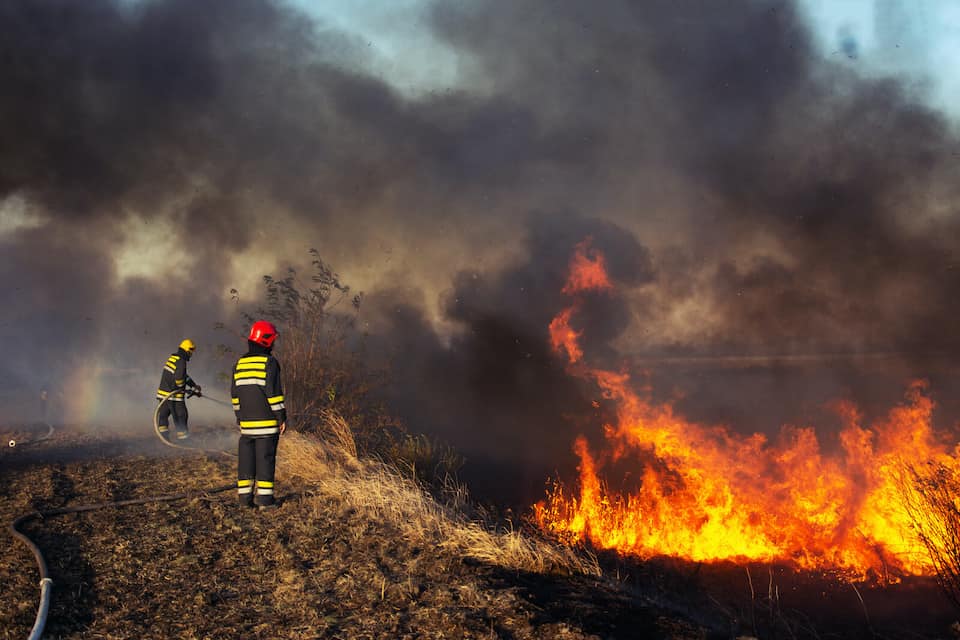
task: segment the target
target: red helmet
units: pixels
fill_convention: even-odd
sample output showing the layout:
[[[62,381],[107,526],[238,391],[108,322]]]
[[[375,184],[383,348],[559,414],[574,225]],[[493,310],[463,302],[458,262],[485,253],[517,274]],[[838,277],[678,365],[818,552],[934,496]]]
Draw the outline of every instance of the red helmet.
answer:
[[[275,326],[271,322],[261,320],[255,322],[252,326],[249,335],[247,339],[267,348],[272,346],[277,336],[277,331]]]

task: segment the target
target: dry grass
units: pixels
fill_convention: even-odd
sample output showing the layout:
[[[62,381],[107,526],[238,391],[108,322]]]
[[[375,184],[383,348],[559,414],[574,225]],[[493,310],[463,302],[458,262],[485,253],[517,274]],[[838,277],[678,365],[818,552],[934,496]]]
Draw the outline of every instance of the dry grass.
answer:
[[[322,426],[326,444],[290,431],[283,437],[278,461],[280,509],[263,513],[239,506],[233,493],[219,493],[182,501],[105,509],[27,522],[26,531],[44,552],[55,584],[45,638],[193,638],[209,640],[290,638],[320,640],[455,638],[529,640],[720,639],[751,631],[739,609],[735,620],[718,619],[687,568],[642,564],[604,556],[605,576],[597,577],[597,562],[517,532],[490,530],[438,501],[401,470],[357,455],[346,422],[329,413]],[[146,431],[142,438],[62,432],[48,442],[0,454],[0,520],[7,522],[30,511],[198,490],[231,482],[236,465],[214,456],[169,449]],[[0,557],[0,640],[26,638],[34,619],[39,589],[32,554],[8,537],[8,552]],[[908,605],[912,638],[944,637],[920,634],[914,612],[921,610],[929,622],[933,603],[927,590]],[[732,597],[743,580],[742,568],[726,581],[719,567],[709,592]],[[193,437],[209,446],[235,435],[196,427]],[[871,620],[888,608],[890,604],[871,607]],[[708,569],[697,567],[697,575],[706,582]],[[797,631],[796,638],[817,638],[815,634]],[[891,594],[889,601],[906,597],[909,591]],[[936,619],[925,628],[946,629]],[[883,594],[863,593],[868,603]],[[868,637],[908,637],[892,633]],[[855,637],[849,633],[818,637]]]
[[[904,464],[898,482],[902,502],[914,530],[927,552],[929,561],[936,573],[938,581],[946,597],[960,610],[960,472],[953,466],[948,466],[941,462],[930,462],[924,468]]]
[[[704,638],[703,629],[653,605],[619,583],[596,575],[596,564],[515,533],[494,533],[435,501],[413,481],[384,463],[357,458],[346,423],[332,418],[324,424],[327,445],[291,431],[284,436],[278,461],[280,509],[264,513],[238,506],[233,493],[220,493],[183,501],[111,508],[28,522],[25,530],[44,552],[55,584],[45,638],[198,638],[397,639],[443,638],[535,640],[617,638]],[[166,448],[149,434],[142,439],[85,436],[64,431],[37,448],[0,456],[0,520],[7,521],[28,511],[190,491],[230,482],[236,467],[222,458]],[[36,569],[30,552],[13,542],[0,560],[0,640],[26,638],[35,616],[38,593]],[[195,428],[194,437],[208,444],[221,440],[222,432]]]
[[[508,569],[542,573],[578,574],[599,576],[601,572],[595,558],[524,535],[516,531],[492,531],[480,523],[467,520],[463,515],[442,505],[413,480],[381,461],[358,458],[349,426],[340,416],[327,411],[323,432],[329,436],[326,443],[291,431],[281,439],[279,475],[307,483],[321,493],[342,499],[353,508],[364,511],[371,517],[396,525],[407,539],[428,547],[436,547],[466,556],[475,560]]]

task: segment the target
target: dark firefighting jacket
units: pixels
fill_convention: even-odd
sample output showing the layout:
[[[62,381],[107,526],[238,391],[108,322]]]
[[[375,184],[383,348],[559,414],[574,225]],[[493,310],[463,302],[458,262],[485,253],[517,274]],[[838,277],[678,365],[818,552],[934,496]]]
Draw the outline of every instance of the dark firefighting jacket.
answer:
[[[286,422],[286,414],[279,362],[272,355],[269,350],[251,342],[249,352],[238,359],[234,367],[231,388],[232,403],[242,435],[251,436],[267,436],[279,433],[279,426]]]
[[[169,401],[184,401],[184,387],[191,388],[197,386],[187,373],[186,364],[189,359],[187,352],[179,348],[178,351],[170,355],[164,365],[156,398],[159,402],[169,396]]]

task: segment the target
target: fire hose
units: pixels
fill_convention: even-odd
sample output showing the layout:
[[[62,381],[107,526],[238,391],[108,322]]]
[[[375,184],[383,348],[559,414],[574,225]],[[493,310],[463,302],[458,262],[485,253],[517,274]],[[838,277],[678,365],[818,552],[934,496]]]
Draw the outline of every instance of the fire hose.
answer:
[[[43,632],[49,607],[51,593],[53,582],[48,573],[48,567],[38,546],[19,530],[19,526],[29,520],[35,518],[45,519],[52,516],[91,511],[112,507],[116,507],[173,501],[195,497],[201,497],[234,489],[235,485],[226,485],[193,492],[133,499],[32,512],[17,518],[9,527],[12,535],[28,546],[35,558],[39,569],[41,592],[40,601],[35,621],[28,640],[39,640]]]
[[[202,497],[234,489],[235,484],[208,488],[193,492],[125,500],[31,512],[21,516],[8,525],[11,534],[26,545],[34,555],[39,570],[41,594],[35,621],[27,640],[40,640],[45,626],[49,608],[53,582],[49,575],[47,564],[38,546],[27,536],[19,530],[20,525],[34,518],[46,519],[53,516],[92,511],[108,508],[162,502],[167,502],[196,497]],[[174,448],[220,454],[235,457],[235,454],[221,450],[205,449],[180,445],[169,441],[159,431],[158,418],[160,409],[169,398],[165,398],[159,402],[155,411],[153,423],[155,432],[161,441]],[[186,397],[203,397],[220,405],[231,406],[226,402],[191,392]],[[49,438],[53,432],[53,427],[49,425],[49,432],[42,437],[22,444],[33,444]],[[12,439],[10,447],[17,446]]]
[[[55,428],[49,423],[44,423],[48,430],[44,435],[24,441],[18,441],[15,439],[10,439],[8,442],[8,447],[13,448],[18,446],[22,447],[39,443],[52,437]]]
[[[175,448],[184,450],[201,451],[236,457],[235,454],[220,450],[200,449],[196,447],[180,445],[167,439],[160,430],[159,419],[159,413],[164,404],[170,402],[170,398],[176,393],[181,391],[185,391],[186,398],[195,397],[199,397],[223,406],[232,408],[231,404],[199,393],[181,386],[173,390],[166,397],[159,401],[153,415],[153,421],[154,431],[158,438],[166,445]]]

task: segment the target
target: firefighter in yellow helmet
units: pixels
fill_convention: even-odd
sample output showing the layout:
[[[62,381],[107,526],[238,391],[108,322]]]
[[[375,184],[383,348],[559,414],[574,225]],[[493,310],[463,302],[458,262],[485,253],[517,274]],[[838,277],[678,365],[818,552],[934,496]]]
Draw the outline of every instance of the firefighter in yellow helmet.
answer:
[[[164,365],[158,390],[156,396],[157,401],[164,403],[158,414],[158,429],[163,437],[170,440],[172,436],[169,432],[169,419],[172,414],[177,439],[183,440],[189,437],[188,424],[188,413],[185,400],[187,390],[200,397],[202,388],[190,378],[187,372],[187,363],[195,351],[196,347],[193,341],[185,338],[180,344],[178,350],[170,355]]]

